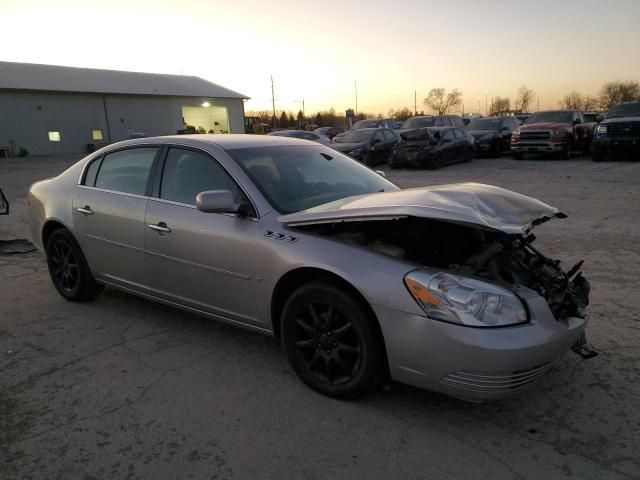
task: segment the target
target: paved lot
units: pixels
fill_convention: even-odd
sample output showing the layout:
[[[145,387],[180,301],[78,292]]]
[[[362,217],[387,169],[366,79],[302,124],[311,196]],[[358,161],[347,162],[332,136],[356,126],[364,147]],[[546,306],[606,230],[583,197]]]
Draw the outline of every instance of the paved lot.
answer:
[[[69,304],[50,285],[42,255],[0,256],[0,479],[106,479],[113,478],[280,479],[447,478],[530,479],[574,477],[584,479],[640,478],[638,405],[640,401],[640,295],[640,163],[593,163],[587,158],[568,161],[516,161],[506,158],[482,159],[433,172],[390,171],[387,176],[402,186],[472,181],[494,184],[538,197],[564,210],[570,218],[547,223],[536,230],[539,248],[571,264],[585,257],[585,273],[592,283],[592,319],[587,335],[601,355],[587,362],[571,354],[535,392],[498,403],[478,406],[397,384],[388,392],[376,392],[357,402],[336,401],[315,394],[295,379],[276,340],[210,321],[109,289],[93,303]],[[0,183],[12,203],[13,215],[0,218],[0,238],[26,237],[24,196],[29,182],[58,173],[75,158],[0,159]]]

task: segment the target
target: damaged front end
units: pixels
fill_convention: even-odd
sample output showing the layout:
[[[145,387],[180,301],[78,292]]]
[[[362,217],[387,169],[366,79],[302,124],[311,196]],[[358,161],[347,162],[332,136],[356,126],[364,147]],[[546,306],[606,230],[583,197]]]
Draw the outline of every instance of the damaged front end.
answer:
[[[494,312],[499,313],[499,300],[524,294],[542,298],[548,307],[544,315],[559,322],[572,319],[587,320],[590,286],[581,273],[582,261],[565,271],[559,261],[548,258],[534,247],[535,236],[531,232],[535,226],[554,218],[566,218],[562,212],[536,199],[494,186],[470,183],[426,187],[350,197],[304,211],[282,216],[277,219],[287,226],[302,229],[340,241],[358,245],[418,266],[428,276],[441,272],[451,284],[459,283],[459,292],[475,290],[464,285],[465,279],[486,284],[475,291],[475,304],[461,304],[459,310],[478,308],[484,313],[484,301],[493,302]],[[482,325],[474,325],[475,319],[467,317],[468,323],[457,318],[457,323],[486,327],[516,324],[522,316],[519,312],[510,319],[497,317],[479,319]],[[418,282],[418,288],[425,287],[425,298],[436,303],[439,292],[446,296],[446,282],[438,284],[431,292],[431,280],[423,278],[428,284]],[[584,357],[594,356],[582,338],[574,349]],[[421,305],[428,317],[435,318],[425,306]],[[477,301],[481,288],[485,288],[481,301]],[[525,300],[521,295],[519,302],[525,305]],[[409,290],[417,301],[416,292]]]
[[[516,294],[520,287],[526,287],[543,297],[556,320],[562,320],[570,317],[587,318],[590,286],[580,271],[582,261],[566,271],[562,268],[559,260],[550,259],[533,247],[535,237],[532,233],[520,234],[510,234],[498,231],[426,218],[407,217],[385,221],[357,221],[317,224],[300,227],[337,240],[364,246],[377,252],[456,276],[484,281],[495,284]],[[587,359],[594,354],[582,339],[577,352]]]

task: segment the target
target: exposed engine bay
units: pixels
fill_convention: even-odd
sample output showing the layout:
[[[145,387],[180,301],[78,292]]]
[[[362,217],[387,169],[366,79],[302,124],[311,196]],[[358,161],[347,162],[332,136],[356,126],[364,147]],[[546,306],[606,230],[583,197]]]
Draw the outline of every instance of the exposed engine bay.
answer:
[[[483,278],[508,285],[523,285],[539,293],[547,302],[556,320],[572,316],[585,318],[590,288],[588,282],[579,271],[582,265],[582,261],[565,272],[560,265],[560,261],[547,258],[532,246],[535,239],[533,234],[515,235],[432,219],[409,217],[390,221],[341,222],[300,227],[323,235],[332,236],[338,240],[365,246],[381,253],[430,267],[446,269],[462,275]]]

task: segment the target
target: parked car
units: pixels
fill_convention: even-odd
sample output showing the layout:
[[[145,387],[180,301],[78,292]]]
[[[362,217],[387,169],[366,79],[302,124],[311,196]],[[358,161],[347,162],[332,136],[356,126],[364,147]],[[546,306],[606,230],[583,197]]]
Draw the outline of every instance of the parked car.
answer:
[[[421,128],[432,127],[447,127],[449,126],[461,128],[465,128],[465,126],[461,116],[453,115],[429,115],[427,116],[415,116],[405,120],[399,128],[398,131],[400,133]]]
[[[399,127],[398,122],[394,119],[389,118],[385,119],[367,119],[358,121],[353,124],[350,130],[354,130],[366,128],[382,128],[395,129]]]
[[[389,164],[390,168],[412,167],[432,169],[438,169],[445,165],[463,162],[470,162],[474,154],[474,138],[463,129],[447,127],[433,127],[406,131],[401,132],[402,141],[394,147],[389,158]]]
[[[323,135],[329,138],[330,140],[337,135],[345,132],[345,129],[341,127],[320,127],[318,128],[313,130],[313,133],[315,133],[319,135]]]
[[[386,163],[393,148],[400,139],[394,131],[386,128],[363,128],[361,129],[351,130],[340,136],[335,138],[331,145],[332,149],[342,152],[363,163],[370,166]]]
[[[512,133],[520,126],[520,122],[513,116],[504,116],[502,117],[490,117],[477,119],[473,119],[467,127],[467,132],[473,136],[476,154],[481,154],[494,156],[498,156],[504,151],[510,150]]]
[[[473,400],[497,399],[534,385],[559,362],[570,347],[585,353],[584,329],[587,323],[588,281],[574,268],[567,272],[532,246],[534,225],[565,215],[541,201],[494,186],[467,183],[402,190],[378,174],[335,150],[293,138],[246,135],[198,135],[148,138],[115,143],[84,158],[58,176],[32,184],[28,196],[32,239],[45,254],[52,283],[63,298],[75,302],[95,298],[105,285],[221,321],[279,337],[294,371],[310,387],[329,396],[353,397],[388,379]]]
[[[271,136],[275,136],[288,137],[302,139],[312,141],[319,143],[323,145],[330,145],[331,141],[327,136],[311,132],[300,130],[279,130],[268,133],[267,135]]]
[[[574,150],[590,151],[595,123],[587,123],[581,111],[575,110],[556,110],[552,111],[542,111],[532,114],[518,129],[513,132],[511,144],[513,159],[522,159],[526,153],[551,154],[558,154],[566,159],[570,159]]]
[[[618,104],[612,107],[607,114],[606,117],[596,128],[592,149],[592,157],[593,161],[604,161],[608,154],[615,156],[627,156],[632,159],[636,160],[640,159],[640,101],[632,101]]]

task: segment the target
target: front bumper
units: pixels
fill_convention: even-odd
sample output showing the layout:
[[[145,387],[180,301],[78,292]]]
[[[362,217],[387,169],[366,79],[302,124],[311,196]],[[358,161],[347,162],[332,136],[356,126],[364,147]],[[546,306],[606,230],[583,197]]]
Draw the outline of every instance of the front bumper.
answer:
[[[450,324],[379,306],[373,306],[381,327],[386,345],[391,377],[399,382],[473,401],[495,400],[512,395],[532,385],[553,367],[570,349],[584,332],[587,319],[572,317],[558,321],[552,315],[544,299],[531,292],[525,300],[530,316],[530,323],[510,327],[496,328],[473,328]]]
[[[511,144],[511,151],[518,153],[562,153],[566,148],[568,142],[534,141],[519,141],[521,142]]]
[[[595,137],[592,144],[592,148],[608,153],[630,153],[640,154],[640,137]]]

